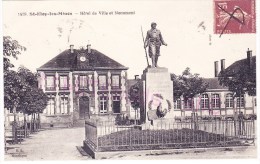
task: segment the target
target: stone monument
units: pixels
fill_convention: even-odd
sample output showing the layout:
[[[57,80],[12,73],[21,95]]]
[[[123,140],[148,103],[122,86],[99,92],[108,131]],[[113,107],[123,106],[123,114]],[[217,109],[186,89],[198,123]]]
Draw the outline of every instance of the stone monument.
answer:
[[[161,33],[156,27],[156,23],[151,23],[151,30],[147,31],[147,35],[144,44],[144,48],[149,47],[148,52],[149,50],[149,56],[153,62],[151,67],[148,62],[148,67],[143,71],[142,78],[143,83],[142,85],[143,91],[142,89],[143,105],[142,107],[145,115],[142,120],[146,122],[151,121],[155,121],[160,119],[158,118],[165,118],[165,120],[168,118],[174,121],[173,104],[173,82],[171,81],[171,77],[169,72],[167,68],[162,67],[158,67],[158,58],[160,55],[160,46],[163,45],[167,46],[167,44],[163,41]]]

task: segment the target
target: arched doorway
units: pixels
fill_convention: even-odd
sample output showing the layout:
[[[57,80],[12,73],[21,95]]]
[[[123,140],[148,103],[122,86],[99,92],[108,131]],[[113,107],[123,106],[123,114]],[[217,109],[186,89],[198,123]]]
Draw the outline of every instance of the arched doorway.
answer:
[[[83,96],[79,98],[79,119],[84,119],[89,118],[89,97],[85,96]]]

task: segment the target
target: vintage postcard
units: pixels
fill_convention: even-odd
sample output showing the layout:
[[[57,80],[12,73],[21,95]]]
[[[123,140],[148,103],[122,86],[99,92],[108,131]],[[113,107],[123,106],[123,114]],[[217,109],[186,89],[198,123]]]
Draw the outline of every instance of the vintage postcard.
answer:
[[[11,1],[3,0],[2,5],[2,55],[3,59],[1,73],[3,75],[1,99],[2,118],[3,157],[3,161],[38,161],[57,160],[61,161],[119,160],[192,160],[197,159],[206,160],[222,159],[224,163],[230,160],[250,159],[252,163],[257,163],[258,153],[258,110],[256,77],[257,71],[257,39],[259,32],[257,24],[257,12],[258,0],[170,0],[161,1],[149,0],[141,1],[115,0],[103,1],[99,0],[73,1],[68,0],[50,1]]]

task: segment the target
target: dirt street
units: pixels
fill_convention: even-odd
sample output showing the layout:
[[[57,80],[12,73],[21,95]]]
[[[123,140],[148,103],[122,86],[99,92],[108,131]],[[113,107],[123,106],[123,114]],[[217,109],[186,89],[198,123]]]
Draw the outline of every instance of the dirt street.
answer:
[[[16,149],[12,149],[8,150],[8,154],[5,156],[5,160],[83,160],[89,158],[81,155],[75,146],[82,146],[84,138],[84,127],[79,128],[68,128],[60,129],[44,130],[30,135],[30,138],[25,139],[21,144],[11,145],[13,147],[17,147]]]

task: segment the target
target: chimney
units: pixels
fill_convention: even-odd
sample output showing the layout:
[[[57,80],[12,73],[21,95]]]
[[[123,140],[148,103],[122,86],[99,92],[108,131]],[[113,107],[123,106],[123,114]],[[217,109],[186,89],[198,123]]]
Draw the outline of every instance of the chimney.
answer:
[[[250,49],[248,47],[247,54],[247,63],[249,68],[252,68],[252,50],[248,50]]]
[[[225,59],[221,59],[221,71],[224,71],[225,69]]]
[[[218,77],[219,72],[218,61],[215,61],[214,63],[214,67],[215,77]]]
[[[139,75],[136,75],[134,76],[136,81],[137,80],[139,79]]]
[[[70,52],[73,53],[74,53],[74,45],[70,45]]]
[[[87,47],[87,53],[91,53],[91,44],[88,44]]]

